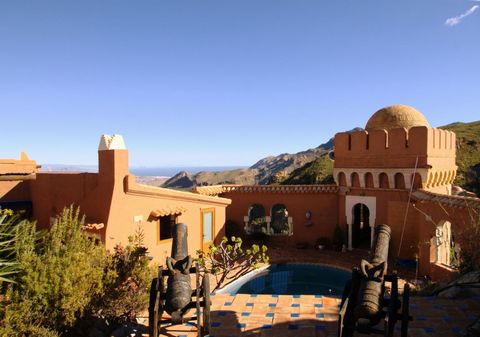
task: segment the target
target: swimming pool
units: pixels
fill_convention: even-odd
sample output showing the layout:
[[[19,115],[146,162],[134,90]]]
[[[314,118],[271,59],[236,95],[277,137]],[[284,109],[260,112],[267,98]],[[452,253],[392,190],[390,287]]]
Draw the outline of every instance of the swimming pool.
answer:
[[[345,282],[350,279],[351,273],[341,269],[321,265],[309,264],[276,264],[252,272],[239,279],[222,289],[221,293],[240,294],[259,294],[318,295],[328,295],[341,296]]]

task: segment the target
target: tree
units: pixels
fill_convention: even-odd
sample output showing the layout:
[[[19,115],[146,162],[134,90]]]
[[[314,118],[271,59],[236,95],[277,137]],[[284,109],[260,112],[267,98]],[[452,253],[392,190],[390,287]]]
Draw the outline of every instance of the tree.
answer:
[[[197,252],[197,262],[203,267],[205,271],[214,275],[216,279],[216,287],[212,290],[214,291],[220,288],[227,282],[235,280],[256,268],[262,263],[268,263],[269,259],[266,253],[268,248],[264,245],[260,246],[255,244],[247,249],[242,249],[242,239],[238,237],[231,237],[230,243],[225,236],[219,245],[211,244],[206,252],[199,250]]]

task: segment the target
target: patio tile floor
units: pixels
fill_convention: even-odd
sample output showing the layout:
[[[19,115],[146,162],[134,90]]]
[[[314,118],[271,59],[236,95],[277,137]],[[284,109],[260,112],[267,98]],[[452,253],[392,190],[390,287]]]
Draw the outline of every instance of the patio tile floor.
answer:
[[[280,295],[216,294],[212,296],[211,317],[212,327],[210,335],[212,337],[319,337],[334,337],[337,333],[338,314],[340,299],[335,297],[306,295]],[[410,301],[410,314],[413,318],[409,325],[408,337],[442,336],[449,337],[461,336],[465,328],[480,316],[480,298],[456,299],[444,299],[433,297],[425,297],[411,296]],[[358,266],[360,259],[368,256],[368,252],[359,250],[345,253],[307,249],[302,250],[271,247],[269,253],[271,263],[293,262],[322,264],[335,266],[349,270],[354,266]],[[161,328],[161,336],[176,337],[197,337],[196,322],[192,321],[186,324],[178,326],[165,326]],[[403,270],[399,268],[399,276],[412,280],[414,274],[409,270]],[[396,323],[395,336],[400,336],[400,323]],[[392,260],[389,264],[389,272],[393,265]],[[403,288],[403,281],[398,285]],[[368,336],[361,334],[356,334],[356,336]]]
[[[318,297],[309,296],[307,301],[302,301],[302,296],[294,298],[290,295],[281,295],[274,297],[270,295],[259,295],[255,297],[249,297],[248,302],[244,301],[245,295],[237,295],[243,305],[225,306],[225,295],[219,294],[211,297],[213,303],[211,314],[212,327],[210,337],[234,337],[238,336],[279,337],[325,337],[336,336],[338,314],[340,299],[326,296]],[[449,299],[418,297],[411,297],[410,310],[413,320],[409,325],[409,337],[437,336],[460,336],[466,327],[480,316],[480,302],[476,299]],[[162,326],[161,331],[161,336],[177,337],[193,337],[197,336],[196,322],[192,321],[186,324],[178,326]],[[399,322],[397,324],[395,336],[400,336]],[[237,300],[236,296],[230,296],[228,300],[233,303]],[[281,306],[277,303],[291,303],[286,306]],[[277,305],[273,307],[268,305],[273,303]]]

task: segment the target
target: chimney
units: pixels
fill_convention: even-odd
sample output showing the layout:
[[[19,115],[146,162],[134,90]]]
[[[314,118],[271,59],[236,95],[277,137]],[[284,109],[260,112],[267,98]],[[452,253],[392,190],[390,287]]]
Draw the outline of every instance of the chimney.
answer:
[[[125,146],[125,145],[122,135],[114,135],[112,136],[104,134],[101,137],[98,149],[99,171],[99,178],[101,182],[115,183],[116,181],[120,181],[120,186],[123,186],[123,180],[125,176],[129,174],[128,159],[128,151]]]

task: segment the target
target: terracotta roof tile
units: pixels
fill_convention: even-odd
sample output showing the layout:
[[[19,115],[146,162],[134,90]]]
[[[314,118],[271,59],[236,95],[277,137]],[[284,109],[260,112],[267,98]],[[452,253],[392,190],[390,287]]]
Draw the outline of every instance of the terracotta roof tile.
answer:
[[[185,207],[180,206],[176,206],[174,207],[167,207],[158,209],[151,212],[150,215],[154,218],[156,218],[171,215],[176,215],[184,213],[187,211]]]
[[[456,196],[439,194],[423,190],[418,190],[414,192],[413,191],[412,196],[414,200],[423,200],[427,201],[438,202],[442,204],[455,207],[470,208],[480,209],[480,198],[459,196]]]
[[[204,186],[196,187],[192,190],[195,193],[212,196],[227,193],[283,193],[288,194],[311,193],[338,193],[338,186],[334,185],[215,185],[213,186]]]

